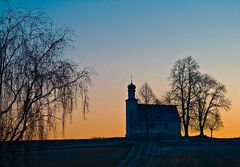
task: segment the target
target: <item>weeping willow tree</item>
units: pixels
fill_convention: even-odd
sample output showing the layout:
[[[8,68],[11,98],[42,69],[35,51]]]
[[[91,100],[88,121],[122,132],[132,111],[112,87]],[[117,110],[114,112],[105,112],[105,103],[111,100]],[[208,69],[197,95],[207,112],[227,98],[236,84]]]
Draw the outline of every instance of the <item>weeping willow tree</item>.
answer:
[[[42,139],[46,139],[50,132],[56,129],[56,120],[60,119],[64,130],[65,123],[71,116],[74,108],[78,103],[80,97],[83,110],[83,116],[89,109],[89,102],[88,89],[92,81],[93,69],[89,68],[83,68],[76,64],[70,61],[66,57],[66,49],[73,46],[73,34],[71,30],[67,28],[56,28],[48,17],[44,14],[38,11],[20,11],[8,10],[0,16],[0,142],[8,141],[10,143],[21,140]]]

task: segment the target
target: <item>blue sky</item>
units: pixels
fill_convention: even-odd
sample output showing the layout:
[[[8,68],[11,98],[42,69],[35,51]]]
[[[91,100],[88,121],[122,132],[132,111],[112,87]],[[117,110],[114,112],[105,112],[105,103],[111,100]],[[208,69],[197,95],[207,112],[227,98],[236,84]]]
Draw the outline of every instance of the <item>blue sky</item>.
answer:
[[[239,79],[240,63],[240,1],[236,0],[134,0],[10,0],[7,2],[2,0],[0,3],[2,10],[9,6],[16,8],[35,9],[41,9],[50,17],[57,26],[70,26],[76,34],[75,43],[75,49],[69,52],[68,55],[72,60],[84,66],[89,66],[94,67],[98,74],[95,78],[93,87],[90,92],[91,98],[91,112],[87,121],[81,125],[94,134],[98,135],[92,127],[91,121],[99,122],[99,129],[101,124],[104,124],[103,120],[113,121],[113,129],[111,134],[103,134],[103,136],[124,135],[125,117],[124,100],[126,97],[126,87],[130,80],[130,75],[133,74],[133,79],[138,88],[147,80],[157,95],[160,96],[168,89],[168,77],[171,68],[176,60],[191,55],[200,63],[201,70],[214,76],[226,85],[229,91],[228,95],[233,104],[232,111],[224,115],[225,122],[225,129],[220,132],[219,136],[224,133],[222,136],[235,136],[240,133],[240,124],[236,130],[232,130],[238,120],[235,118],[240,115],[238,100],[240,97]],[[80,137],[90,137],[91,133],[87,134]],[[111,131],[106,124],[106,131]],[[102,115],[108,118],[103,119]]]

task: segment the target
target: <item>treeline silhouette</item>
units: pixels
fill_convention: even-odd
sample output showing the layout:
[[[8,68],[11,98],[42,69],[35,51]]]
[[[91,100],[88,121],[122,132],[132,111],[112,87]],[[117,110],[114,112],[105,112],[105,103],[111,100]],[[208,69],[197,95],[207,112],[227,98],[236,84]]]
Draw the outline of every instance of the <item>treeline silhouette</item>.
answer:
[[[199,136],[204,136],[204,130],[210,130],[212,135],[213,131],[217,130],[223,127],[223,123],[221,115],[221,111],[229,111],[231,104],[230,100],[226,96],[227,91],[225,85],[218,81],[211,75],[202,73],[198,62],[190,56],[176,61],[171,71],[169,78],[169,84],[170,88],[161,99],[157,98],[147,82],[139,89],[137,97],[141,103],[152,104],[168,104],[177,105],[185,137],[188,137],[190,129],[199,132]]]

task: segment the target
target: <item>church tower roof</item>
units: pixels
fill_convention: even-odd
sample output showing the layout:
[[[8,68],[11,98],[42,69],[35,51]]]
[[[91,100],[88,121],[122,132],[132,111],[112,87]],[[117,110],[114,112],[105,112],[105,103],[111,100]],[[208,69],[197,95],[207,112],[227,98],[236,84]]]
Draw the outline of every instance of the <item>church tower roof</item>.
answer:
[[[136,86],[131,82],[128,86],[128,90],[135,90],[136,88]]]
[[[132,82],[132,74],[131,76],[131,82],[128,86],[128,91],[135,91],[136,87]]]

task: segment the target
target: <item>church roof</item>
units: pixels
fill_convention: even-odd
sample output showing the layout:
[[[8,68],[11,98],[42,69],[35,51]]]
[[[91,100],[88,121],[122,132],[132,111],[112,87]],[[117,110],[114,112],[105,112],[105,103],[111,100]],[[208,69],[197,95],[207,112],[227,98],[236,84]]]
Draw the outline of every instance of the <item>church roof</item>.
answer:
[[[175,105],[164,105],[146,104],[138,104],[138,108],[137,109],[139,113],[140,119],[140,120],[144,120],[146,119],[146,115],[148,112],[148,117],[149,121],[180,121],[180,120],[178,113],[177,108]]]

